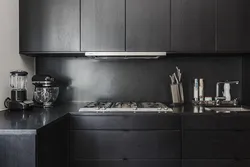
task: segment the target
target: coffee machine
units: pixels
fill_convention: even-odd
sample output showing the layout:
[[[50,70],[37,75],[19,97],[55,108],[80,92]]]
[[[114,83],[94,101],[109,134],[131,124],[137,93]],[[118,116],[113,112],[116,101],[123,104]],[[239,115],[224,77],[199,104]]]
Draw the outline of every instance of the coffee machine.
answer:
[[[10,110],[23,110],[30,109],[33,105],[33,101],[28,101],[27,98],[27,80],[28,72],[24,71],[14,71],[10,72],[10,87],[12,88],[11,93],[11,98],[7,98],[4,103],[5,107],[9,109]]]

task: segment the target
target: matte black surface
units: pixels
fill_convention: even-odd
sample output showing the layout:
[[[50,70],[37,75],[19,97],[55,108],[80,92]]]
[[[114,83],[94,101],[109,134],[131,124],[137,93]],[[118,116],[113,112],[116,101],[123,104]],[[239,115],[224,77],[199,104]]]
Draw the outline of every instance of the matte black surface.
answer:
[[[183,140],[182,151],[182,157],[185,159],[232,159],[236,157],[237,156],[236,152],[236,148],[237,146],[235,142],[234,133],[230,131],[184,131],[183,133],[183,137],[182,142]]]
[[[184,159],[250,159],[250,153],[249,149],[250,145],[249,143],[250,137],[250,131],[236,131],[232,130],[223,131],[209,130],[210,131],[200,130],[192,131],[184,130],[183,135],[183,142],[182,155]]]
[[[18,134],[14,135],[0,135],[0,166],[3,167],[36,167],[36,163],[35,159],[36,155],[36,146],[35,142],[36,140],[36,136],[34,135],[25,135]]]
[[[77,159],[125,159],[123,158],[132,159],[176,159],[181,157],[181,135],[180,131],[166,131],[162,130],[152,131],[125,131],[91,130],[72,130],[70,133],[70,144],[72,160]]]
[[[82,160],[75,161],[72,165],[74,167],[90,166],[93,167],[180,167],[181,165],[181,161],[179,160],[164,160],[158,159],[156,160],[84,160],[80,161]]]
[[[192,52],[201,53],[215,53],[215,34],[216,26],[215,28],[216,19],[216,4],[215,0],[174,0],[170,2],[172,6],[171,15],[171,36],[172,34],[171,41],[171,51],[176,52],[188,53]]]
[[[241,114],[228,114],[208,115],[201,114],[195,115],[187,115],[183,116],[182,121],[183,127],[184,129],[195,130],[250,130],[250,126],[249,123],[250,115],[248,114],[243,114],[245,113]]]
[[[250,105],[250,97],[249,99],[250,91],[250,86],[249,88],[250,82],[250,57],[247,55],[243,57],[242,62],[242,78],[243,82],[242,84],[242,88],[244,91],[242,93],[242,103],[245,105]]]
[[[182,167],[213,167],[248,167],[250,164],[250,160],[226,160],[210,159],[204,159],[200,160],[196,159],[197,160],[191,159],[193,160],[183,160],[183,164]]]
[[[217,29],[217,34],[218,52],[230,52],[249,53],[250,49],[250,10],[249,11],[250,1],[248,0],[218,0],[217,3],[217,15],[218,19],[217,24],[218,24]]]
[[[37,65],[36,72],[38,74],[49,74],[58,79],[60,84],[61,84],[60,89],[59,101],[158,101],[171,103],[172,101],[170,90],[170,80],[169,75],[176,71],[176,65],[180,68],[183,74],[183,81],[185,101],[187,102],[191,102],[193,95],[193,82],[194,78],[204,78],[205,82],[205,96],[215,97],[215,86],[217,81],[236,80],[242,81],[242,67],[241,56],[237,56],[189,55],[169,55],[166,58],[157,60],[96,60],[81,58],[37,58],[36,65]],[[241,85],[232,85],[231,90],[232,98],[241,97]]]
[[[88,130],[94,129],[103,130],[151,130],[156,129],[161,130],[165,129],[172,130],[170,129],[180,130],[181,128],[181,120],[180,116],[171,114],[158,114],[151,113],[153,114],[146,114],[148,115],[140,114],[134,114],[134,116],[128,115],[108,115],[100,117],[101,116],[71,116],[70,119],[70,127],[71,129]]]
[[[125,51],[125,0],[81,0],[81,51]]]
[[[69,121],[68,116],[64,116],[58,120],[38,130],[37,139],[36,146],[37,144],[37,161],[38,167],[53,167],[57,166],[64,167],[68,167],[69,163],[69,157],[68,159],[69,149],[68,151],[69,145]]]
[[[20,0],[20,13],[20,52],[29,52],[64,51],[80,51],[80,0]]]
[[[170,51],[170,43],[171,39],[170,28],[171,20],[170,16],[171,12],[171,1],[169,0],[126,0],[126,50],[129,51]]]
[[[235,142],[236,150],[236,154],[235,158],[238,159],[250,159],[250,149],[249,151],[250,145],[249,141],[250,139],[250,131],[236,131],[235,134]],[[250,161],[248,161],[248,164],[250,164]]]

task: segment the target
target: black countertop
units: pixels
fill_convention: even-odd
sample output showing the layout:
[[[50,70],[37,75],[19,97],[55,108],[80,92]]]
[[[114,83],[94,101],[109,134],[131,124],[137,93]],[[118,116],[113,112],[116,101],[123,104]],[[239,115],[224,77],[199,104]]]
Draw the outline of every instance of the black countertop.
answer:
[[[79,103],[68,103],[66,104],[58,105],[58,106],[51,108],[39,108],[35,107],[31,110],[19,111],[7,111],[9,110],[0,111],[0,134],[19,134],[17,133],[26,134],[36,134],[37,130],[61,118],[70,112],[77,112],[78,110],[83,104]]]
[[[46,108],[48,109],[40,108],[33,108],[32,110],[11,112],[7,110],[3,111],[0,111],[0,134],[36,134],[37,130],[61,118],[69,113],[73,115],[104,115],[125,114],[123,113],[90,113],[78,112],[79,108],[83,107],[85,103],[68,103],[60,105],[53,108]],[[186,105],[182,107],[178,107],[174,108],[174,112],[165,113],[135,113],[137,114],[169,114],[192,115],[218,115],[228,114],[233,115],[250,114],[250,112],[239,112],[223,113],[219,113],[208,111],[201,107],[197,107],[190,105]],[[125,113],[131,115],[136,114],[134,113]]]

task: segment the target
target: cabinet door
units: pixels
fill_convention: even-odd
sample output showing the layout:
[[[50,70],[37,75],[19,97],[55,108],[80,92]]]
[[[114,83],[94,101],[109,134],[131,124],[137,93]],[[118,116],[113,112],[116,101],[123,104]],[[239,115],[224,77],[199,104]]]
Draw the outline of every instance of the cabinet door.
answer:
[[[126,50],[129,51],[170,51],[170,22],[171,24],[170,17],[170,0],[126,0]]]
[[[172,160],[154,159],[149,160],[143,159],[137,159],[130,160],[114,159],[112,160],[77,160],[70,164],[72,165],[69,166],[74,167],[114,167],[181,167],[181,160]]]
[[[70,132],[70,150],[71,160],[98,159],[178,159],[181,157],[180,138],[180,131],[167,131],[163,130],[149,131],[123,131],[101,130],[77,130]]]
[[[73,130],[180,130],[181,128],[181,121],[180,116],[175,114],[171,115],[161,115],[151,114],[149,115],[107,115],[109,116],[101,115],[102,116],[94,115],[90,115],[80,116],[75,115],[70,117],[71,122],[69,127]]]
[[[171,51],[176,52],[192,52],[209,53],[215,52],[215,11],[216,7],[215,0],[174,0],[170,3],[172,3],[172,7],[171,34],[172,34],[171,41]]]
[[[3,167],[35,167],[36,165],[36,137],[35,135],[27,134],[19,135],[21,134],[10,134],[12,135],[1,134],[0,137],[0,166]]]
[[[211,159],[205,159],[207,160],[202,159],[202,160],[195,159],[193,160],[183,160],[183,167],[248,167],[250,164],[250,160],[238,160],[240,161],[232,160],[227,160]]]
[[[20,0],[20,52],[61,52],[80,51],[80,0]]]
[[[223,115],[184,115],[182,120],[183,128],[187,130],[233,130],[250,130],[250,126],[249,122],[250,116],[249,114],[239,115],[221,114]]]
[[[185,131],[184,133],[183,131],[182,157],[185,159],[231,159],[235,158],[236,154],[236,149],[235,149],[237,146],[235,142],[235,136],[233,132],[231,131]]]
[[[125,51],[125,0],[81,0],[81,50],[84,51]]]
[[[250,1],[248,0],[218,0],[218,29],[218,51],[221,52],[249,52],[250,50],[250,9],[249,11]]]
[[[250,148],[249,150],[250,146],[250,131],[235,131],[235,135],[236,141],[235,143],[237,152],[236,153],[235,158],[240,159],[250,159]]]

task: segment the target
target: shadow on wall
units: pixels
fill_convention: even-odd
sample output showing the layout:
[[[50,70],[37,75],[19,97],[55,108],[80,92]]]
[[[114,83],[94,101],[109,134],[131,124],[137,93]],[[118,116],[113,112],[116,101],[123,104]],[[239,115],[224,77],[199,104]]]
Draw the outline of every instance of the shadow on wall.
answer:
[[[215,85],[217,81],[236,80],[242,81],[242,56],[216,56],[182,55],[183,56],[172,55],[168,56],[168,57],[156,60],[96,60],[85,58],[54,57],[46,58],[39,57],[36,61],[37,65],[37,74],[49,74],[57,78],[60,83],[60,95],[59,99],[62,101],[148,101],[171,102],[170,83],[169,75],[176,71],[176,65],[180,68],[183,74],[183,81],[185,98],[186,102],[191,102],[193,95],[193,82],[194,78],[204,78],[205,82],[205,96],[215,96]],[[232,87],[232,97],[241,97],[241,84]]]

